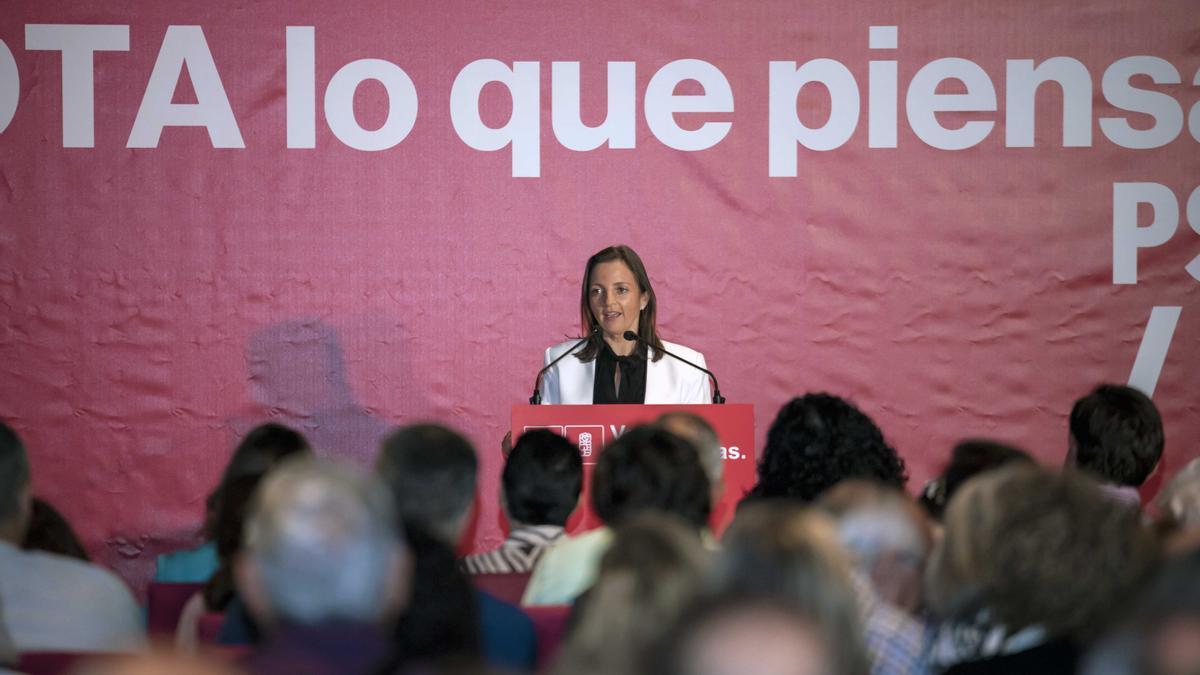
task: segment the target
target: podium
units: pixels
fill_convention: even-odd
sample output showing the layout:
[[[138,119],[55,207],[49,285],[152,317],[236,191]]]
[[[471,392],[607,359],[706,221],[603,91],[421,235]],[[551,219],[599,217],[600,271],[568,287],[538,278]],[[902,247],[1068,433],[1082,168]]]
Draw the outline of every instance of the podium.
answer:
[[[755,428],[752,404],[698,405],[622,405],[516,405],[512,407],[511,427],[514,444],[522,433],[531,429],[549,429],[566,437],[579,447],[584,464],[584,484],[579,506],[568,523],[567,531],[573,534],[598,527],[601,523],[592,510],[590,489],[592,470],[603,447],[629,428],[653,421],[664,413],[678,411],[694,413],[708,421],[716,431],[722,447],[724,492],[719,502],[713,505],[710,525],[714,533],[719,535],[731,521],[738,501],[754,485],[756,478]]]

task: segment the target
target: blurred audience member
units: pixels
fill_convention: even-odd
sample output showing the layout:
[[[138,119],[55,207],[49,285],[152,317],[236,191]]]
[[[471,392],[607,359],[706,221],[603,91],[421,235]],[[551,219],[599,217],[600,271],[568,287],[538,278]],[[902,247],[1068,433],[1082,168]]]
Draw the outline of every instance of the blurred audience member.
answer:
[[[1141,504],[1138,489],[1158,467],[1164,445],[1164,434],[1160,414],[1151,399],[1137,389],[1127,386],[1106,384],[1100,386],[1074,404],[1069,417],[1069,446],[1066,465],[1087,472],[1103,483],[1110,494],[1130,503]]]
[[[781,408],[770,428],[758,468],[758,481],[743,501],[784,498],[806,503],[811,502],[827,489],[845,479],[860,478],[903,489],[907,481],[905,463],[885,440],[881,431],[869,417],[844,399],[824,393],[811,393],[790,401]]]
[[[573,537],[566,537],[545,553],[532,576],[523,598],[524,605],[546,605],[569,604],[594,583],[601,558],[613,541],[613,529],[638,513],[651,510],[673,514],[698,531],[706,527],[711,509],[709,480],[696,450],[690,443],[676,435],[656,426],[641,426],[628,430],[607,446],[598,459],[592,478],[592,507],[605,526]]]
[[[173,583],[207,583],[222,566],[220,586],[228,588],[230,575],[228,569],[229,555],[222,557],[218,551],[218,541],[223,527],[228,534],[229,521],[219,522],[222,512],[228,515],[232,509],[222,508],[222,502],[231,485],[239,483],[232,497],[243,503],[249,496],[245,490],[246,484],[260,478],[282,460],[297,454],[310,455],[312,450],[304,436],[289,427],[274,423],[266,423],[253,428],[239,443],[229,461],[217,486],[207,498],[204,529],[205,542],[197,548],[159,555],[156,562],[155,581]],[[234,529],[240,534],[240,519]]]
[[[1014,446],[1000,442],[986,439],[967,439],[960,442],[953,448],[949,462],[943,470],[940,476],[929,481],[923,489],[920,502],[927,512],[939,522],[942,518],[946,507],[952,497],[967,480],[984,472],[1015,462],[1033,464],[1034,460],[1028,453]]]
[[[670,515],[648,512],[636,515],[616,529],[612,545],[602,558],[598,577],[592,588],[579,598],[571,631],[552,672],[564,675],[624,675],[635,672],[664,631],[678,620],[684,607],[696,599],[704,582],[708,558],[695,529],[679,522]]]
[[[869,672],[875,675],[903,675],[925,672],[926,629],[906,613],[879,599],[867,581],[855,572],[851,557],[841,545],[834,522],[823,513],[789,502],[764,502],[743,507],[723,540],[725,550],[717,557],[715,587],[718,592],[738,592],[785,598],[808,611],[820,611],[821,616],[840,617],[837,622],[822,621],[824,625],[838,628],[828,639],[850,641],[855,652],[865,651],[868,667],[854,672]]]
[[[26,550],[48,552],[88,562],[89,558],[71,526],[61,514],[49,503],[34,496],[32,500],[31,517],[22,547]]]
[[[1083,671],[1086,675],[1195,675],[1200,672],[1200,551],[1193,552],[1169,562],[1139,602],[1137,608],[1121,628],[1090,653]]]
[[[89,651],[104,652],[132,650],[143,646],[145,637],[139,608],[125,584],[108,571],[73,558],[35,551],[24,551],[18,547],[25,539],[32,509],[30,466],[24,445],[12,429],[0,422],[0,595],[3,599],[3,619],[5,629],[17,651]]]
[[[816,504],[834,519],[842,546],[852,555],[858,570],[870,583],[879,599],[912,615],[919,615],[923,607],[923,578],[926,561],[932,546],[932,534],[925,514],[903,491],[860,480],[851,480],[838,484],[823,494]]]
[[[1080,650],[1111,624],[1121,606],[1137,593],[1158,558],[1153,538],[1141,528],[1138,510],[1106,496],[1092,480],[1075,473],[1055,474],[1034,466],[1022,465],[993,470],[968,482],[946,508],[944,538],[936,545],[928,568],[926,598],[932,610],[947,622],[940,627],[932,656],[934,664],[949,668],[948,673],[1068,673],[1076,671]]]
[[[780,607],[791,608],[809,621],[819,637],[815,642],[829,650],[830,672],[863,675],[871,671],[863,637],[864,627],[849,557],[839,544],[834,524],[824,514],[786,502],[768,502],[747,505],[739,510],[736,518],[723,539],[723,546],[713,563],[710,587],[712,594],[721,597],[750,598],[778,603]]]
[[[537,650],[532,622],[520,609],[474,588],[456,564],[455,553],[469,520],[473,507],[478,463],[473,445],[458,433],[436,424],[416,424],[397,429],[384,440],[376,468],[395,498],[400,520],[409,532],[415,555],[414,592],[409,609],[401,618],[396,632],[402,657],[415,661],[437,661],[442,668],[449,661],[468,664],[482,657],[490,666],[532,671]]]
[[[769,594],[726,593],[706,599],[686,611],[682,621],[673,628],[657,651],[658,657],[641,671],[645,675],[865,675],[867,671],[865,658],[856,642],[836,633],[839,624],[852,609],[802,605],[787,598]]]
[[[1176,473],[1155,499],[1155,503],[1159,510],[1161,528],[1164,532],[1166,546],[1171,553],[1180,553],[1200,548],[1200,457],[1193,460]]]
[[[723,470],[724,464],[722,449],[718,435],[709,422],[699,415],[690,412],[677,411],[665,413],[654,422],[665,429],[691,442],[698,452],[702,464],[708,476],[711,487],[711,501],[714,506],[718,503],[724,492]]]
[[[460,563],[469,574],[530,573],[544,551],[562,536],[568,519],[578,502],[582,484],[582,460],[578,448],[565,438],[549,430],[535,429],[522,434],[506,460],[501,479],[500,503],[510,527],[509,535],[503,544],[497,549],[465,557]]]
[[[246,525],[245,545],[235,568],[238,590],[253,615],[268,631],[268,639],[245,664],[253,673],[373,673],[388,653],[390,642],[385,629],[396,617],[409,596],[408,557],[396,526],[391,496],[377,478],[361,475],[349,467],[308,459],[287,462],[265,480]]]
[[[244,672],[229,661],[210,657],[167,651],[153,651],[155,652],[129,656],[111,657],[89,661],[71,669],[72,675],[239,675]]]

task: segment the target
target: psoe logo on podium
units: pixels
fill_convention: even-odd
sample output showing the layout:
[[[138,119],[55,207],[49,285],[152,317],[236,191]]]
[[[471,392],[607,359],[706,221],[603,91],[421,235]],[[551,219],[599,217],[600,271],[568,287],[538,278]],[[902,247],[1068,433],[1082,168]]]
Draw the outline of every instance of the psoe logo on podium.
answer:
[[[565,429],[565,437],[579,447],[581,456],[586,464],[594,464],[594,458],[599,449],[606,445],[605,428],[601,425],[567,425]]]

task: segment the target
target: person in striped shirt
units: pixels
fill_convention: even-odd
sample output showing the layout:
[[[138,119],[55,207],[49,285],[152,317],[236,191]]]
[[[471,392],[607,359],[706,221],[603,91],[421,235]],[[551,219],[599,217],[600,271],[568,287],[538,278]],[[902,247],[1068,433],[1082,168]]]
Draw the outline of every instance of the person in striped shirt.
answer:
[[[582,461],[578,448],[565,438],[551,431],[534,429],[521,435],[508,457],[502,474],[501,505],[510,524],[510,536],[496,549],[468,556],[459,561],[462,569],[469,574],[530,573],[544,551],[561,537],[568,518],[578,502],[582,484]]]

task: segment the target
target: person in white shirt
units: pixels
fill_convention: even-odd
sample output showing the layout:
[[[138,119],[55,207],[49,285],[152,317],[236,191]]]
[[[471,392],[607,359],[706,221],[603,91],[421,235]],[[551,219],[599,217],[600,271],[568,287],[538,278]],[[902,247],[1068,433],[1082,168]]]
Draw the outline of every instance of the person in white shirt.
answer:
[[[47,651],[66,652],[110,652],[131,651],[144,646],[145,634],[139,609],[130,591],[120,579],[104,569],[72,558],[20,549],[31,513],[31,488],[29,463],[24,445],[14,431],[0,422],[0,595],[4,600],[2,625],[17,652]]]

